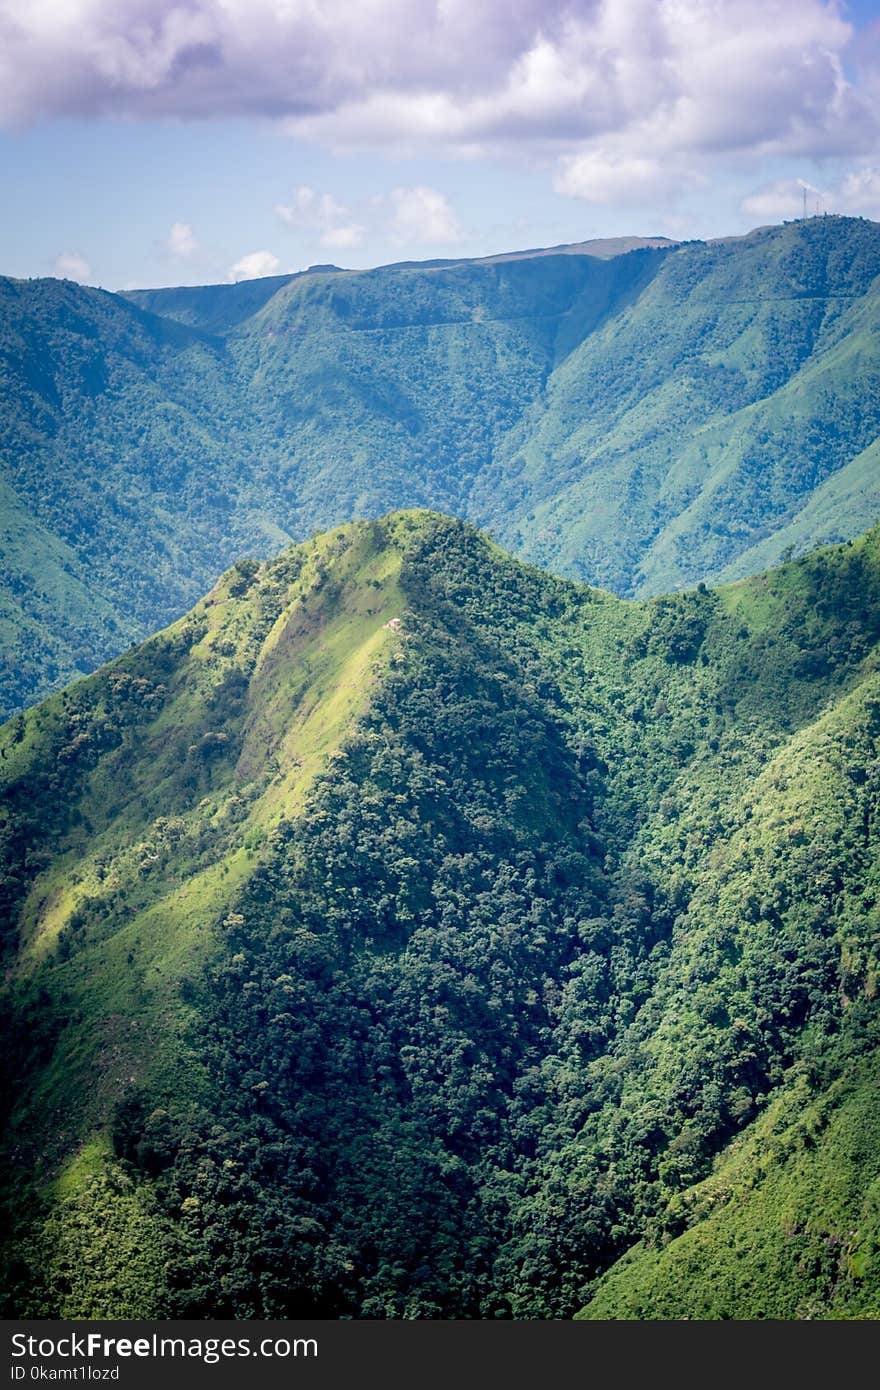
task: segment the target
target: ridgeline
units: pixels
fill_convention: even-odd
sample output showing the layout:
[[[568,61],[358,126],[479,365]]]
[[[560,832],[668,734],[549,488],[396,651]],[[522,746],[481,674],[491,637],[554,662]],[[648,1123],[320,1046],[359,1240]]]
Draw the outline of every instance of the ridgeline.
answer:
[[[522,558],[624,595],[643,596],[748,575],[820,544],[852,538],[876,522],[880,381],[877,345],[880,226],[860,219],[824,217],[759,230],[747,237],[678,246],[634,239],[468,262],[406,264],[355,273],[322,266],[300,275],[232,285],[110,294],[65,282],[0,280],[0,449],[3,568],[0,578],[0,709],[9,714],[90,670],[187,611],[224,568],[244,554],[266,555],[349,518],[375,517],[401,507],[430,507],[471,519]]]

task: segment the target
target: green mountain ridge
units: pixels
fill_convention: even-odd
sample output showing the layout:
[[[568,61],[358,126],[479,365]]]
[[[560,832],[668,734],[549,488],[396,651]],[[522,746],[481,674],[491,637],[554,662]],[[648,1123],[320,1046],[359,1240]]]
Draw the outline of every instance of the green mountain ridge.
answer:
[[[468,525],[427,511],[344,525],[263,563],[240,561],[183,620],[0,729],[7,1109],[3,1155],[7,1305],[19,1317],[383,1317],[876,1317],[880,1312],[880,1160],[876,1143],[880,741],[880,531],[730,585],[634,602],[548,574],[516,560]]]
[[[760,229],[747,237],[704,243],[630,245],[630,239],[458,262],[408,263],[358,273],[320,266],[300,275],[229,285],[109,294],[64,282],[0,280],[0,467],[6,520],[0,590],[0,706],[9,713],[69,681],[185,612],[225,566],[242,554],[271,555],[290,542],[350,518],[376,516],[402,506],[428,506],[470,518],[523,558],[626,595],[644,595],[755,572],[793,552],[858,535],[878,517],[871,467],[878,437],[877,320],[880,228],[862,219],[827,217]]]

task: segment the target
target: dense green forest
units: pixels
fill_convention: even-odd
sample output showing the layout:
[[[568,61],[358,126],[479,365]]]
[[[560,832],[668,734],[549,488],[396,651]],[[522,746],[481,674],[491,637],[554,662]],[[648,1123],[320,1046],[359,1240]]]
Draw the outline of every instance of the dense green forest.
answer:
[[[20,1316],[209,1317],[860,1317],[880,1315],[880,1147],[877,1142],[880,739],[880,531],[726,586],[631,602],[523,564],[465,523],[416,510],[344,526],[264,562],[240,561],[186,618],[1,729],[6,1110],[3,1164],[6,1311]]]
[[[2,530],[0,708],[8,714],[63,685],[185,612],[225,567],[243,554],[269,555],[330,525],[404,506],[433,507],[468,517],[521,557],[624,595],[642,596],[755,572],[817,544],[856,536],[880,515],[877,475],[880,227],[862,219],[823,217],[760,230],[744,238],[670,246],[624,239],[577,254],[521,255],[484,261],[405,264],[356,273],[318,266],[308,273],[234,285],[111,294],[53,280],[0,280],[0,491]]]

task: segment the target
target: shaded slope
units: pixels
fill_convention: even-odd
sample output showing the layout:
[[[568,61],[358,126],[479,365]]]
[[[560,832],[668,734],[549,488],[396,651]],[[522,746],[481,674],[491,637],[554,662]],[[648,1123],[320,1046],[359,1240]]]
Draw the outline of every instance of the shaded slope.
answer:
[[[19,1214],[7,1280],[16,1312],[137,1316],[570,1316],[626,1250],[687,1219],[693,1189],[737,1135],[747,1155],[805,1086],[827,1113],[872,1075],[875,1056],[880,594],[879,533],[728,588],[631,604],[520,565],[462,523],[413,512],[343,528],[262,568],[239,566],[186,622],[4,729],[7,918],[13,922],[7,1013],[13,1103],[5,1152],[10,1211]],[[859,1215],[860,1285],[839,1301],[825,1264],[803,1270],[794,1315],[877,1310],[874,1209]],[[855,1170],[827,1195],[826,1232],[852,1210]],[[731,1273],[729,1305],[711,1304],[712,1315],[755,1310],[751,1292]],[[784,1306],[773,1264],[776,1234],[767,1224],[766,1307]],[[832,1143],[858,1170],[865,1145]],[[796,1168],[792,1191],[809,1192],[816,1174]],[[858,1103],[844,1127],[857,1138],[866,1113]]]
[[[2,556],[2,581],[0,585],[0,645],[5,656],[0,668],[0,706],[5,712],[17,708],[24,695],[42,687],[62,684],[99,666],[108,652],[123,646],[134,630],[117,611],[107,595],[96,592],[87,565],[70,545],[37,520],[8,484],[0,480],[0,552]]]

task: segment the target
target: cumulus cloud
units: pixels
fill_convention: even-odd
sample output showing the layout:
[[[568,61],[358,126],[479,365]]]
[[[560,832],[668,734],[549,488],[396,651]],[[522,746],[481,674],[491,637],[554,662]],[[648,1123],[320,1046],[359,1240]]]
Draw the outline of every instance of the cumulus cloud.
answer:
[[[421,185],[414,187],[398,187],[391,191],[390,200],[393,210],[392,237],[399,244],[415,244],[441,245],[457,243],[464,238],[458,219],[444,194],[430,187]]]
[[[631,154],[615,154],[606,150],[596,149],[562,159],[554,184],[556,191],[594,203],[637,204],[645,201],[660,191],[665,177],[663,167],[658,159]]]
[[[300,236],[319,241],[322,246],[336,250],[347,250],[360,247],[369,236],[390,238],[395,245],[449,245],[463,240],[463,232],[456,214],[444,193],[429,186],[395,187],[389,194],[377,193],[359,202],[355,208],[343,203],[332,193],[319,191],[307,185],[300,185],[294,190],[291,202],[275,205],[275,213],[286,226]]]
[[[281,272],[281,261],[276,255],[266,250],[261,250],[244,255],[231,266],[227,273],[228,281],[237,283],[241,281],[276,275]]]
[[[86,283],[90,281],[92,276],[92,269],[88,261],[79,252],[64,251],[57,256],[54,263],[54,274],[59,278],[72,280],[81,283]]]
[[[316,235],[323,246],[336,249],[349,249],[361,245],[366,231],[364,226],[351,220],[351,209],[330,193],[321,193],[307,185],[300,185],[294,190],[293,201],[288,204],[277,204],[274,209],[276,214],[287,227],[295,231]]]
[[[284,223],[294,229],[310,229],[326,227],[349,215],[349,208],[329,193],[319,193],[313,188],[307,185],[299,185],[295,190],[291,204],[277,204],[274,211]]]
[[[876,54],[864,58],[856,80],[849,50],[853,32],[836,0],[480,0],[376,0],[356,5],[344,0],[131,0],[0,0],[0,118],[12,123],[59,115],[188,118],[251,115],[284,119],[294,134],[335,145],[379,144],[444,147],[464,153],[492,148],[521,153],[525,142],[545,155],[603,150],[618,161],[737,153],[857,155],[875,147],[878,130]]]
[[[366,233],[366,228],[360,224],[348,224],[348,225],[328,228],[320,237],[321,245],[331,249],[352,249],[358,247],[363,243]]]
[[[168,253],[178,259],[188,259],[197,255],[201,248],[190,223],[175,222],[172,226],[164,246]]]
[[[841,182],[838,195],[839,205],[834,210],[874,217],[880,214],[880,168],[872,167],[864,167],[847,174]]]

